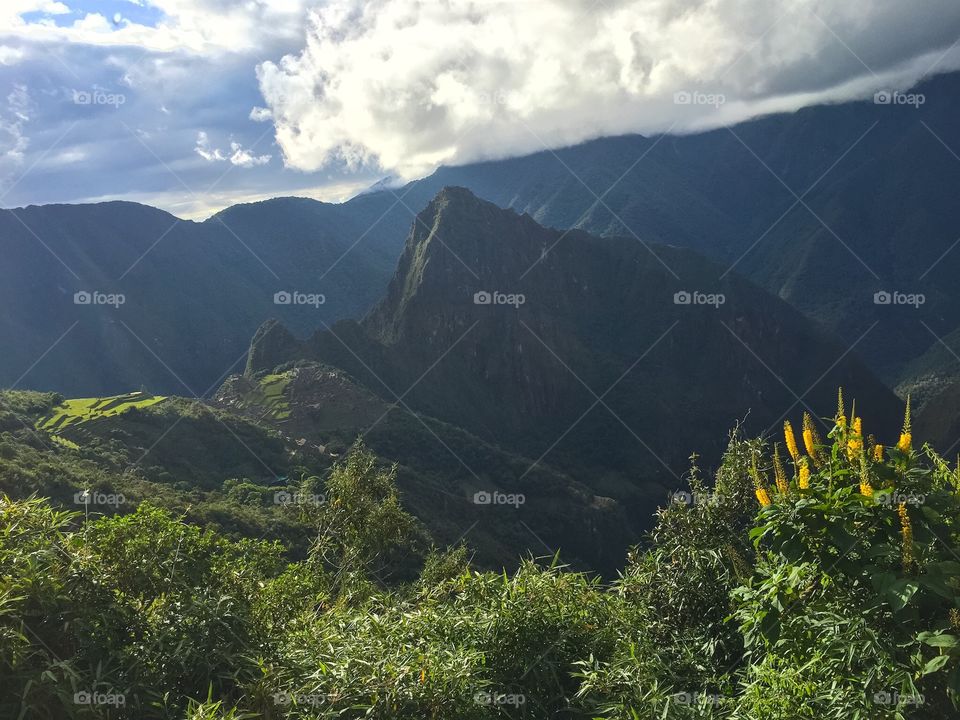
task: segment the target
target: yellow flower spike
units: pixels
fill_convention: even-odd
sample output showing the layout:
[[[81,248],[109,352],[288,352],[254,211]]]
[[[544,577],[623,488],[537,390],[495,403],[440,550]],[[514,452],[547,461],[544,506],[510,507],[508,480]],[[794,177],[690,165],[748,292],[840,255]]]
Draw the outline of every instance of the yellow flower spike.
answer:
[[[860,456],[863,447],[862,426],[862,421],[860,417],[855,417],[852,422],[851,430],[847,442],[847,453],[848,459],[852,462]]]
[[[875,462],[883,462],[883,446],[880,444],[876,444],[873,449],[873,458]]]
[[[911,399],[908,394],[906,405],[903,429],[897,446],[900,451],[905,453],[910,452],[912,445],[911,414]]]
[[[842,386],[838,390],[838,399],[836,421],[843,432],[846,428],[846,414]]]
[[[860,458],[860,494],[866,497],[872,498],[874,490],[870,482],[869,469],[865,453],[861,453]]]
[[[779,453],[779,444],[774,444],[774,464],[775,480],[778,491],[781,496],[785,496],[788,494],[789,488],[785,472]]]
[[[818,447],[821,443],[819,436],[815,428],[813,417],[805,411],[803,421],[803,437],[804,443],[807,453],[812,460],[815,466],[819,467],[820,461],[818,451]]]
[[[792,425],[789,421],[784,421],[784,433],[786,446],[789,454],[795,463],[800,460],[800,454]]]
[[[769,507],[772,503],[766,488],[758,487],[755,492],[757,498],[759,502],[762,507]]]
[[[809,462],[807,458],[802,458],[799,471],[799,477],[798,484],[800,489],[808,489],[810,484],[810,473]]]
[[[761,480],[757,463],[757,457],[755,453],[751,460],[751,475],[755,485],[755,493],[758,501],[762,507],[767,507],[773,504],[763,481]]]
[[[901,526],[902,544],[902,554],[903,568],[908,572],[913,563],[912,528],[911,521],[905,503],[899,503],[897,510]]]

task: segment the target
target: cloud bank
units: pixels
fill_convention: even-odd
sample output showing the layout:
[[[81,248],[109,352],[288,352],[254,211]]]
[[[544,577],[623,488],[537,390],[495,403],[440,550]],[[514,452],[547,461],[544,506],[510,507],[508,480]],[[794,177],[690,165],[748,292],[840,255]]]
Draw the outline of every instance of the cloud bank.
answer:
[[[524,0],[517,2],[386,0],[332,0],[310,12],[310,23],[303,51],[258,65],[259,86],[276,129],[276,139],[288,166],[307,172],[342,163],[417,178],[441,164],[455,164],[532,152],[602,136],[627,133],[688,132],[736,122],[760,114],[869,96],[881,88],[905,88],[925,75],[960,68],[960,4],[953,0],[929,0],[922,8],[897,0],[590,0]]]

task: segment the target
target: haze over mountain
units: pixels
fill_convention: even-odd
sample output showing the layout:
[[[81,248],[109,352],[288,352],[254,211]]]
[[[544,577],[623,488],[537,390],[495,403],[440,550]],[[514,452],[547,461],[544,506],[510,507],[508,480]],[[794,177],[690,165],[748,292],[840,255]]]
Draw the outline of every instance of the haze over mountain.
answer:
[[[0,363],[0,383],[80,394],[108,394],[145,386],[160,393],[205,394],[242,360],[249,338],[264,318],[276,315],[304,333],[315,328],[319,321],[361,315],[380,294],[395,265],[393,230],[389,223],[377,224],[379,205],[368,210],[362,199],[346,207],[297,198],[280,198],[256,204],[235,206],[201,223],[180,220],[162,211],[132,203],[113,202],[94,205],[57,205],[0,211],[0,244],[6,261],[0,266],[0,328],[10,344]],[[123,304],[76,304],[75,293],[122,295]],[[290,304],[276,304],[276,293],[288,293]]]

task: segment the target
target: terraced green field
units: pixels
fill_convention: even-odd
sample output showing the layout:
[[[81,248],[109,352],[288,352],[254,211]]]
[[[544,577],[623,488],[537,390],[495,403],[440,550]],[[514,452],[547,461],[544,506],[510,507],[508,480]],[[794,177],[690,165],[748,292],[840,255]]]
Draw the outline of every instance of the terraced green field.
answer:
[[[55,435],[65,430],[99,418],[118,415],[132,408],[143,408],[163,402],[167,397],[146,394],[142,392],[134,392],[116,396],[97,398],[86,398],[68,399],[37,421],[36,428]]]
[[[254,405],[266,408],[266,412],[260,418],[269,417],[274,420],[284,420],[290,417],[290,408],[288,399],[285,393],[292,379],[289,373],[269,374],[260,379],[259,386],[249,392],[242,406]]]

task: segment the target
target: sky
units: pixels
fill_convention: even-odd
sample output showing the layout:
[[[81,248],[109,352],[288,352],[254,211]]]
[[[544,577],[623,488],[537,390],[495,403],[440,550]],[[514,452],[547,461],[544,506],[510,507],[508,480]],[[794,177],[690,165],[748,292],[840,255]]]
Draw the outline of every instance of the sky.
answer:
[[[401,181],[425,176],[438,166],[513,156],[617,134],[687,133],[810,105],[873,98],[878,91],[907,90],[923,77],[960,68],[960,4],[954,0],[926,0],[922,5],[886,0],[331,0],[0,0],[0,207],[120,199],[148,203],[187,218],[203,218],[228,205],[286,194],[340,202],[386,176]]]

